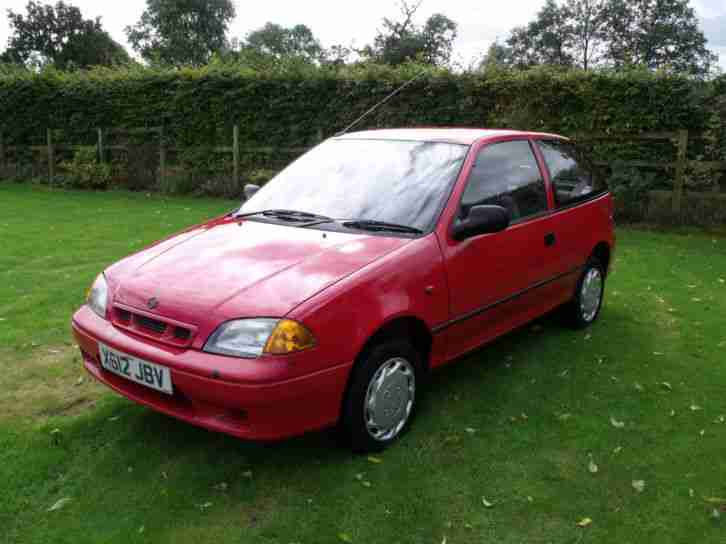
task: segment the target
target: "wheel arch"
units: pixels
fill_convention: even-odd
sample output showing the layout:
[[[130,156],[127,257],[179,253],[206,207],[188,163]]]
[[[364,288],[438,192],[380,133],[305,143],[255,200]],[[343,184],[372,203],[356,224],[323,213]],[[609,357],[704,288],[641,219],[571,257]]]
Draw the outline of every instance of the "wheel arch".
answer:
[[[606,277],[608,274],[610,269],[611,251],[610,245],[604,241],[600,241],[595,247],[591,253],[590,258],[595,257],[603,266]]]

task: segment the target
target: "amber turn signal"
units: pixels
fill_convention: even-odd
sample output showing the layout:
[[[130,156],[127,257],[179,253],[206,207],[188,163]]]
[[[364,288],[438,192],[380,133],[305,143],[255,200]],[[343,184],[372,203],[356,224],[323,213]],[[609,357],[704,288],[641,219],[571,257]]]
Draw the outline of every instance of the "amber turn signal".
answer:
[[[291,320],[284,319],[279,321],[266,343],[263,353],[274,355],[282,355],[304,350],[315,346],[315,339],[309,330],[299,323]]]

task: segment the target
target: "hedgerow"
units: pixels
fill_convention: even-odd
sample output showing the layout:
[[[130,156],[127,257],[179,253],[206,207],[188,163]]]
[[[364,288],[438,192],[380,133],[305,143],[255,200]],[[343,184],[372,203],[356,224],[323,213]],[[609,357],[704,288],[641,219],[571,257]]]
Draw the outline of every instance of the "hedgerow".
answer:
[[[316,142],[320,134],[333,135],[422,69],[414,64],[397,69],[379,66],[350,67],[336,70],[316,68],[262,72],[236,66],[213,65],[196,69],[167,70],[138,67],[111,69],[104,68],[66,73],[50,69],[37,73],[21,70],[0,70],[0,121],[7,145],[44,143],[46,128],[62,129],[62,139],[67,143],[93,143],[96,128],[164,126],[167,139],[177,146],[230,145],[232,126],[239,123],[241,146],[306,146]],[[708,128],[712,113],[705,108],[706,98],[718,85],[694,81],[683,76],[637,71],[619,73],[571,71],[545,68],[524,71],[489,71],[485,74],[457,74],[429,68],[427,73],[361,123],[357,128],[404,126],[455,126],[500,127],[551,131],[569,135],[595,132],[628,133],[685,129],[700,131]]]

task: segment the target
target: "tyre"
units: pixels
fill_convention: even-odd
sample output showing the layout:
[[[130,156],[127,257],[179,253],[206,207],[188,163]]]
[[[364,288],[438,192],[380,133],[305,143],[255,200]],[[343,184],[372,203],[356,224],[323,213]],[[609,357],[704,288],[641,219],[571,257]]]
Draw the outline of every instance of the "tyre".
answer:
[[[366,351],[359,362],[353,370],[347,393],[344,402],[341,429],[343,437],[352,450],[360,453],[380,451],[386,448],[403,434],[411,423],[422,389],[422,367],[421,356],[408,342],[400,340],[389,340],[381,343]]]
[[[595,322],[599,315],[603,303],[605,279],[605,269],[598,259],[592,258],[586,264],[578,281],[575,294],[571,302],[566,306],[565,311],[567,319],[574,328],[584,328]]]

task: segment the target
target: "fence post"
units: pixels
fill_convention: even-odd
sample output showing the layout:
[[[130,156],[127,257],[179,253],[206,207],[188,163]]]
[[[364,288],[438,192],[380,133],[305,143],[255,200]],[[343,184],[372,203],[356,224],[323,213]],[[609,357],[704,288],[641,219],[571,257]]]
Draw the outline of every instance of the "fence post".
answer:
[[[166,155],[165,138],[165,134],[164,127],[162,126],[158,128],[159,142],[159,178],[160,186],[166,191]]]
[[[48,162],[48,166],[49,186],[52,187],[53,186],[54,174],[55,160],[54,153],[53,136],[53,132],[51,128],[47,128],[47,144]]]
[[[239,137],[239,125],[235,124],[233,127],[233,170],[234,182],[233,186],[235,190],[238,188],[240,177],[240,160]]]
[[[677,147],[678,151],[676,167],[675,171],[674,184],[672,203],[672,212],[676,220],[680,221],[681,216],[682,200],[687,164],[687,153],[689,134],[687,130],[678,130]]]
[[[97,128],[97,149],[98,159],[100,163],[105,163],[104,142],[104,133],[102,128]]]
[[[4,140],[4,133],[2,129],[0,129],[0,169],[5,169],[6,165],[6,160]]]

